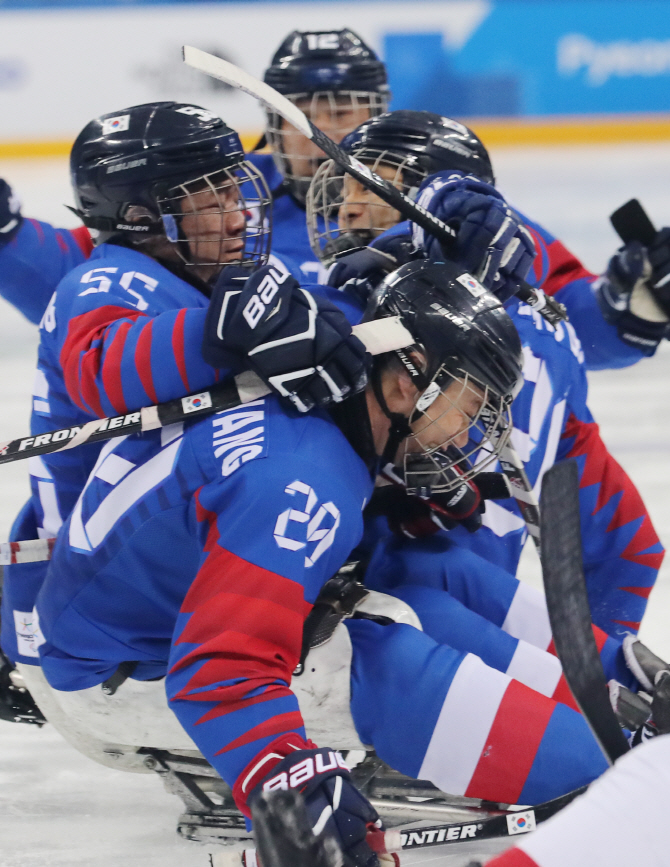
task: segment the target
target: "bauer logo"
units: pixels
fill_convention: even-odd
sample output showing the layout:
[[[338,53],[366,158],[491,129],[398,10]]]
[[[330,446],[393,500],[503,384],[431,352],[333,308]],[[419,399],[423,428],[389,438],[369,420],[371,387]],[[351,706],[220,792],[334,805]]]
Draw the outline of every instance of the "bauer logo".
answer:
[[[185,415],[209,408],[212,406],[211,396],[209,392],[205,392],[198,394],[189,396],[182,399],[182,408]]]
[[[535,830],[536,826],[535,815],[533,809],[521,812],[517,812],[506,816],[509,835],[514,835],[527,833]]]
[[[105,119],[102,123],[102,135],[109,135],[113,133],[124,131],[129,129],[129,125],[130,115],[128,114]]]

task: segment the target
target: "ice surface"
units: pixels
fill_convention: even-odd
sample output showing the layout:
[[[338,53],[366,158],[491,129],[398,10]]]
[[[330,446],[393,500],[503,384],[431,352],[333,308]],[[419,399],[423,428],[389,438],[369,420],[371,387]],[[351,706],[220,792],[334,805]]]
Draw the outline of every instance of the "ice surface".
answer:
[[[0,723],[0,867],[90,867],[207,867],[207,849],[178,839],[174,830],[181,802],[164,792],[158,780],[149,775],[125,774],[95,765],[72,750],[54,731]],[[664,144],[627,146],[505,149],[492,153],[500,187],[514,205],[558,235],[591,268],[600,271],[618,243],[606,216],[630,197],[639,197],[658,226],[669,222],[670,147]],[[590,404],[608,446],[639,487],[666,548],[670,545],[670,499],[667,494],[670,470],[670,348],[664,348],[656,357],[627,370],[591,374]],[[5,303],[0,301],[0,441],[27,433],[37,330]],[[0,177],[8,178],[24,201],[24,213],[70,227],[77,221],[60,203],[72,203],[65,160],[0,162]],[[656,652],[670,659],[670,562],[652,593],[642,635]],[[25,464],[0,466],[0,540],[6,539],[13,517],[28,494]],[[403,864],[461,867],[475,854],[493,853],[501,844],[492,842],[455,856],[438,847],[403,856]],[[522,575],[530,581],[538,581],[537,557],[529,545],[522,561]]]

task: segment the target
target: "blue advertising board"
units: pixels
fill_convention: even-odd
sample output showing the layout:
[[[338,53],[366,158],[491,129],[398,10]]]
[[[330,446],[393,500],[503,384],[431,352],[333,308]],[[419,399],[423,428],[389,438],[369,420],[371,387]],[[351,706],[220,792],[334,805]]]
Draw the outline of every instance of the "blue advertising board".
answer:
[[[664,0],[504,0],[489,4],[489,11],[461,48],[446,45],[441,31],[411,33],[411,14],[408,18],[408,32],[388,34],[384,40],[384,51],[396,105],[420,105],[446,115],[543,115],[670,111],[670,4]]]

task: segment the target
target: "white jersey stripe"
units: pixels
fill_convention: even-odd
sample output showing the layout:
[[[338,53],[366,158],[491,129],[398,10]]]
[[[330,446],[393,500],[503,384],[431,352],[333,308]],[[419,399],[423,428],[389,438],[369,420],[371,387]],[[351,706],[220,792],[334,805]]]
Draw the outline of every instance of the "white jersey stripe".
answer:
[[[529,687],[546,696],[552,697],[562,675],[562,667],[558,658],[524,641],[520,640],[506,672],[508,676],[517,680]]]
[[[507,676],[485,665],[478,657],[468,653],[460,665],[448,691],[419,772],[418,778],[431,781],[442,790],[458,795],[464,794],[476,769],[486,744],[487,738],[510,680]]]
[[[544,651],[549,647],[552,639],[551,629],[544,594],[540,591],[527,584],[519,583],[502,627],[503,631]]]

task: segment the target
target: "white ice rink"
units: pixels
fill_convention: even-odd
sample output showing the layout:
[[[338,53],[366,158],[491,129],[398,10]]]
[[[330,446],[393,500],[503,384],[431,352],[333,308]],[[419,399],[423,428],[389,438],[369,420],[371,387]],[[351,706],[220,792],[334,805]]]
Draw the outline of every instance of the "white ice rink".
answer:
[[[96,765],[77,754],[48,727],[42,730],[0,722],[0,867],[207,867],[206,848],[180,840],[174,831],[181,804],[153,776],[118,773]],[[657,225],[670,224],[670,144],[624,146],[506,149],[492,153],[500,188],[517,207],[555,233],[592,269],[601,271],[618,242],[606,218],[612,210],[633,196],[640,198]],[[611,451],[623,465],[641,491],[664,545],[670,547],[670,347],[665,347],[652,359],[626,370],[591,374],[590,406]],[[20,436],[28,430],[29,397],[35,357],[36,329],[0,300],[0,441]],[[25,214],[66,226],[76,225],[76,220],[61,204],[72,203],[65,161],[0,161],[0,176],[8,179],[23,198]],[[650,598],[642,636],[656,652],[670,659],[670,557]],[[0,540],[6,539],[12,519],[28,493],[26,466],[20,463],[0,467]],[[427,849],[423,855],[403,858],[403,864],[434,863],[440,867],[461,867],[472,855],[450,856],[439,849]],[[522,564],[522,575],[533,582],[539,579],[534,552],[527,549]]]

